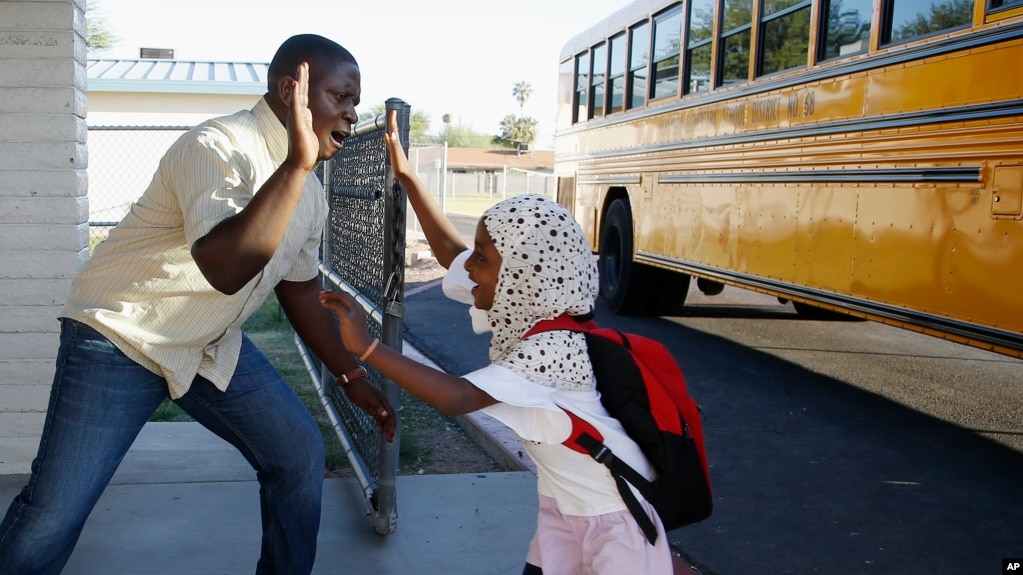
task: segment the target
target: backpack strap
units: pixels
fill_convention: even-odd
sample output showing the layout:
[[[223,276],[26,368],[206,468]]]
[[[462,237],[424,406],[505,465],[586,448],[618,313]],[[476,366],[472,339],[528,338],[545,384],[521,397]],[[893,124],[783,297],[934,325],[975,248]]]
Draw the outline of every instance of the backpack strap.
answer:
[[[624,502],[651,545],[655,545],[658,533],[655,526],[628,485],[630,483],[641,489],[649,484],[648,480],[623,461],[617,458],[603,442],[603,436],[592,424],[569,411],[562,408],[569,417],[572,424],[572,430],[569,437],[562,443],[567,447],[580,453],[588,454],[591,458],[607,467],[615,481],[618,491]]]
[[[567,314],[563,314],[553,319],[539,321],[522,336],[522,340],[543,332],[558,330],[564,330],[580,332],[588,332],[599,328],[593,320],[581,320]]]

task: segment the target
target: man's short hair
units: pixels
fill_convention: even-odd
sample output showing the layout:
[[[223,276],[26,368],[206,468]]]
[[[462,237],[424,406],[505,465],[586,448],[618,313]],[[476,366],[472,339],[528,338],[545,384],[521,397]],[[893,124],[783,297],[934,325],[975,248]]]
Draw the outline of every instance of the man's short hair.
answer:
[[[329,64],[348,63],[358,66],[354,56],[346,49],[330,39],[314,34],[301,34],[290,37],[280,46],[271,61],[268,73],[268,90],[274,90],[277,83],[282,77],[294,76],[300,62],[309,62],[311,67],[315,64]]]

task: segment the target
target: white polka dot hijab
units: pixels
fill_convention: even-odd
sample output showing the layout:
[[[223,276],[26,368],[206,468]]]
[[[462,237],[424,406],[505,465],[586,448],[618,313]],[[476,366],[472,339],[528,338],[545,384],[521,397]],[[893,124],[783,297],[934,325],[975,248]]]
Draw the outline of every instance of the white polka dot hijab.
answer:
[[[583,334],[564,331],[544,332],[522,342],[521,337],[537,322],[564,314],[581,315],[592,312],[598,289],[598,274],[595,260],[579,225],[565,208],[556,202],[537,195],[522,195],[507,199],[489,208],[482,216],[483,223],[502,258],[493,305],[487,313],[493,332],[489,353],[491,362],[505,367],[538,384],[565,390],[594,390],[593,374]]]

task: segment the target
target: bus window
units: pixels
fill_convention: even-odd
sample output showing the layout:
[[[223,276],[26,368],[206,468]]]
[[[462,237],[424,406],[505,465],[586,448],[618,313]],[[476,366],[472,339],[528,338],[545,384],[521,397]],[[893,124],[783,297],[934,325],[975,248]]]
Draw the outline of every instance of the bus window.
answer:
[[[993,11],[1015,7],[1023,6],[1023,0],[991,0],[989,7],[990,10]]]
[[[589,118],[598,118],[604,116],[605,106],[605,96],[606,88],[605,84],[607,64],[607,47],[605,43],[601,43],[593,47],[592,52],[592,78],[591,82]]]
[[[719,57],[721,73],[721,85],[726,86],[747,81],[749,76],[749,67],[751,46],[752,0],[724,0],[721,21],[721,27],[720,52]]]
[[[630,36],[629,74],[627,90],[627,108],[644,107],[647,91],[647,77],[650,37],[648,21],[633,27]]]
[[[941,0],[933,2],[929,0],[887,0],[885,13],[887,18],[882,44],[890,44],[909,41],[916,38],[967,25],[972,22],[973,0]]]
[[[760,60],[760,76],[808,65],[810,28],[811,0],[763,0],[760,27],[760,40],[762,48]]]
[[[585,52],[576,56],[576,68],[575,72],[576,86],[574,100],[573,123],[584,121],[587,117],[590,63],[589,52]]]
[[[624,33],[613,37],[610,41],[608,88],[609,88],[608,107],[608,113],[624,110],[625,86],[626,42],[626,37]]]
[[[872,0],[825,0],[822,10],[827,19],[826,25],[822,26],[823,32],[823,38],[820,44],[819,60],[826,60],[868,51],[872,21]]]
[[[681,36],[682,11],[680,5],[655,17],[653,32],[653,81],[651,99],[678,95],[678,88]]]
[[[710,91],[710,84],[713,30],[713,20],[715,0],[692,0],[689,5],[689,18],[687,42],[687,80],[685,88],[686,93],[694,93]]]

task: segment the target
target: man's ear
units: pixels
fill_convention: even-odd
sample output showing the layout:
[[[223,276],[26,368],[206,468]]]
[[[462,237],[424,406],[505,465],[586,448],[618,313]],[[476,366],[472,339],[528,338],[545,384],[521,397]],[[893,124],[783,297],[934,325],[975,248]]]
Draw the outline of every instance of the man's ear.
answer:
[[[296,80],[290,76],[284,76],[277,80],[277,90],[279,99],[283,102],[290,103],[294,87]]]

